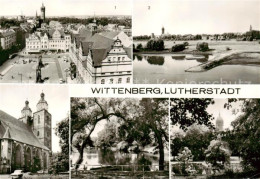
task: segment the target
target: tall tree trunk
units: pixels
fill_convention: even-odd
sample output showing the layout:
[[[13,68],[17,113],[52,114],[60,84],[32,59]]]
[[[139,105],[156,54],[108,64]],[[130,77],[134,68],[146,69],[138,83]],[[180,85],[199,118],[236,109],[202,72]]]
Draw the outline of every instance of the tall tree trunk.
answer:
[[[162,170],[164,170],[164,147],[163,143],[162,138],[158,138],[159,147],[158,145],[159,149],[159,168],[160,172]]]
[[[81,148],[77,151],[79,152],[79,156],[75,164],[77,166],[74,168],[78,169],[83,160],[83,156],[84,150],[85,147],[81,146]]]

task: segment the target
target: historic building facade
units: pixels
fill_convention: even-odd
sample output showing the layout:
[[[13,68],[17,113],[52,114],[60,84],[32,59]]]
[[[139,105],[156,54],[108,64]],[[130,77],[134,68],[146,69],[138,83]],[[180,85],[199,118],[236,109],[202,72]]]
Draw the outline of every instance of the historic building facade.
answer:
[[[14,30],[8,29],[6,30],[0,30],[0,45],[2,48],[3,49],[8,49],[12,47],[12,46],[16,44],[16,34]]]
[[[72,34],[72,43],[70,51],[71,60],[75,64],[76,68],[76,78],[78,83],[103,84],[107,83],[114,84],[124,84],[132,82],[132,49],[131,51],[132,42],[128,36],[124,32],[120,31],[115,32],[113,31],[100,32],[98,33],[93,29],[83,29],[77,34]]]
[[[64,32],[64,30],[60,29],[50,29],[47,31],[36,31],[36,32],[32,34],[31,33],[27,39],[26,37],[26,52],[29,53],[38,53],[43,50],[46,51],[50,50],[64,52],[69,51],[71,40],[70,34]]]
[[[21,111],[21,117],[17,119],[2,111],[0,111],[0,152],[1,156],[0,165],[0,173],[9,173],[19,169],[25,171],[33,171],[35,172],[40,170],[47,171],[49,166],[49,161],[52,148],[52,144],[51,125],[52,117],[48,110],[48,104],[44,97],[45,97],[44,93],[41,93],[40,99],[37,105],[37,111],[33,113],[29,106],[29,101],[25,101],[25,107]]]

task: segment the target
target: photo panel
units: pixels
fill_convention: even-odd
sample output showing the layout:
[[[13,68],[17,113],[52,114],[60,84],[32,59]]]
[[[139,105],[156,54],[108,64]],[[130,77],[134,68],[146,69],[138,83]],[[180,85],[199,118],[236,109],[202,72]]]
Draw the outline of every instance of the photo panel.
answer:
[[[50,83],[61,84],[66,83],[73,84],[77,83],[98,84],[128,84],[132,83],[132,2],[128,0],[86,0],[88,1],[78,0],[75,1],[67,0],[60,1],[56,0],[18,0],[8,1],[0,0],[0,37],[1,41],[0,56],[0,83]]]
[[[258,178],[259,162],[259,130],[260,122],[259,118],[260,110],[260,99],[216,98],[172,98],[170,101],[170,171],[172,178],[194,177],[205,178],[211,177],[222,178]]]
[[[247,1],[243,0],[236,1],[232,0],[163,0],[134,0],[133,13],[133,29],[134,51],[133,64],[134,72],[133,76],[135,84],[260,84],[260,70],[259,66],[260,58],[260,0],[254,0]]]
[[[71,98],[71,154],[70,158],[71,162],[71,174],[72,178],[129,178],[169,178],[169,99],[145,98]]]
[[[10,178],[37,178],[69,178],[69,101],[68,86],[47,85],[42,86],[36,85],[29,85],[2,84],[0,88],[0,155],[1,153],[0,170],[1,178],[5,179]]]

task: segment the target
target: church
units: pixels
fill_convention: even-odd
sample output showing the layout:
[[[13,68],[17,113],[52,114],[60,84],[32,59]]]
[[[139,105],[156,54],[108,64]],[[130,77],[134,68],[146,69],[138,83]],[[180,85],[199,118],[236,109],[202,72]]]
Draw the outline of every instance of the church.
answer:
[[[45,94],[41,92],[40,99],[36,106],[37,110],[34,113],[29,106],[29,101],[25,100],[25,105],[21,111],[21,117],[17,119],[14,117],[0,110],[0,165],[0,173],[10,173],[14,171],[19,169],[25,172],[35,172],[40,171],[47,172],[49,165],[50,161],[49,161],[52,149],[52,135],[51,131],[52,127],[51,123],[52,119],[52,115],[48,111],[48,104],[45,98]]]

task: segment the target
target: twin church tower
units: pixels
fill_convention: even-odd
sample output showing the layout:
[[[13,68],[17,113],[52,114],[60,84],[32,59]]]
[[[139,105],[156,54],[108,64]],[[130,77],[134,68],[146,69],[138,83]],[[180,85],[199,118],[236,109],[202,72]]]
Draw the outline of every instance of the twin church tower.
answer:
[[[48,148],[51,152],[52,148],[51,125],[52,117],[51,115],[48,111],[48,104],[46,100],[45,99],[45,95],[46,94],[42,93],[40,95],[40,99],[37,104],[36,107],[37,107],[37,111],[33,113],[32,112],[31,108],[29,106],[29,101],[25,100],[25,106],[21,111],[21,116],[22,117],[17,120],[21,121],[31,128],[34,134],[42,144]]]

